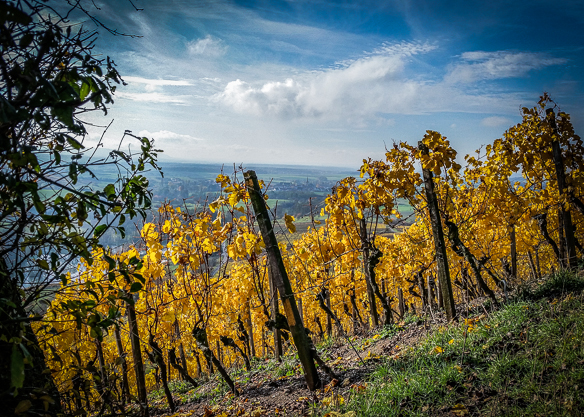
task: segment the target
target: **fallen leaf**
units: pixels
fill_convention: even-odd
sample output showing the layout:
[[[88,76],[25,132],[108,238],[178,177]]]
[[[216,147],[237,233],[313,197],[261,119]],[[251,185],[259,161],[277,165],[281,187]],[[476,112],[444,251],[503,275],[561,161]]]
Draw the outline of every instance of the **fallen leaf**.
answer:
[[[451,410],[454,414],[459,416],[463,416],[468,414],[468,409],[463,405],[465,404],[455,404],[451,409]]]

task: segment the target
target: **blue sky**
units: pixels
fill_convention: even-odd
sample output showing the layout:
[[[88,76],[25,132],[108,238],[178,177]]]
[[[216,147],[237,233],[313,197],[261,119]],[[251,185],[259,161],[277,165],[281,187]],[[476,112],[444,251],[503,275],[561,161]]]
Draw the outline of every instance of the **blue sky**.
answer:
[[[385,147],[396,141],[417,142],[429,128],[447,136],[462,156],[501,136],[508,127],[520,121],[520,106],[532,106],[545,90],[572,116],[578,133],[583,131],[584,1],[560,1],[392,1],[173,1],[133,0],[143,11],[135,11],[126,0],[101,0],[96,14],[109,26],[141,38],[113,37],[102,30],[95,51],[113,57],[128,86],[119,88],[107,119],[91,116],[91,121],[103,124],[115,119],[106,136],[106,146],[114,146],[124,130],[155,138],[157,147],[164,149],[164,158],[190,162],[301,164],[358,168],[363,158],[383,158]],[[101,135],[100,129],[92,129],[90,143]]]

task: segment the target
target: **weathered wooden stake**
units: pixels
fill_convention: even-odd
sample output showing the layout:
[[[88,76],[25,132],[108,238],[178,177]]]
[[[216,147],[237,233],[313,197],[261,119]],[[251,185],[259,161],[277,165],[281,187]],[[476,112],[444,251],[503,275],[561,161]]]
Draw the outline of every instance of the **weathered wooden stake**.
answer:
[[[437,260],[439,281],[442,286],[442,293],[447,320],[450,321],[455,317],[456,313],[451,283],[443,230],[437,201],[434,189],[433,174],[429,169],[422,167],[427,204],[429,209]],[[426,145],[420,140],[418,147],[421,151],[423,155],[429,155],[429,151]]]
[[[541,268],[540,269],[539,251],[539,246],[536,246],[535,249],[535,257],[537,273],[539,279],[543,278],[542,277]]]
[[[303,368],[308,388],[312,391],[319,388],[321,384],[310,348],[309,339],[303,326],[292,289],[279,248],[260,187],[254,171],[246,171],[244,175],[249,196],[252,202],[257,221],[261,231],[268,257],[268,261],[271,266],[273,280],[279,292],[293,340],[298,352],[299,359]]]
[[[561,209],[557,211],[558,223],[558,247],[560,255],[560,263],[561,267],[566,268],[568,267],[567,256],[567,249],[565,235],[564,217]]]
[[[405,303],[404,299],[403,292],[402,288],[398,288],[398,306],[400,318],[400,320],[403,320],[405,313]]]
[[[128,368],[126,358],[126,354],[123,348],[120,331],[117,325],[114,328],[114,332],[116,344],[118,355],[121,360],[122,374],[122,401],[123,403],[130,398],[129,384],[128,379]]]
[[[225,365],[223,361],[222,354],[220,346],[220,344],[219,340],[216,340],[216,344],[217,356],[218,361],[224,366]]]
[[[268,263],[267,267],[268,271],[269,282],[270,288],[270,304],[272,317],[275,322],[276,316],[279,310],[279,305],[278,301],[276,284],[274,282],[273,277],[272,266]],[[280,330],[274,327],[273,333],[274,353],[275,359],[279,362],[281,361],[280,357],[282,354],[282,339]]]
[[[303,324],[304,324],[303,315],[303,303],[302,298],[299,298],[298,301],[298,306],[299,314]]]
[[[145,379],[144,368],[140,344],[140,340],[134,303],[128,302],[126,308],[128,319],[132,351],[138,398],[142,417],[149,417],[149,412],[147,398]]]
[[[253,328],[252,313],[251,304],[251,300],[247,302],[248,312],[247,318],[248,330],[249,338],[250,352],[251,358],[256,357],[254,341]]]
[[[326,327],[327,337],[330,338],[332,337],[332,320],[331,316],[327,314],[326,317]],[[331,311],[330,291],[327,288],[325,291],[325,303],[328,309]]]
[[[510,238],[511,247],[510,245],[511,263],[511,271],[512,279],[515,280],[517,279],[517,262],[516,239],[516,235],[515,226],[514,223],[511,227]]]
[[[552,144],[553,157],[556,171],[558,188],[560,197],[570,197],[570,193],[566,191],[566,185],[564,164],[561,151],[559,140],[560,135],[557,129],[555,112],[551,108],[546,110],[547,119],[554,133],[554,137]],[[568,263],[570,269],[577,269],[577,259],[575,243],[574,230],[570,211],[565,209],[564,205],[561,203],[561,209],[564,226],[565,240],[567,249]]]
[[[391,312],[391,304],[393,300],[391,296],[387,296],[386,299],[387,304],[390,306],[389,314],[387,318],[389,319],[389,321],[383,324],[387,325],[393,323],[393,316]]]

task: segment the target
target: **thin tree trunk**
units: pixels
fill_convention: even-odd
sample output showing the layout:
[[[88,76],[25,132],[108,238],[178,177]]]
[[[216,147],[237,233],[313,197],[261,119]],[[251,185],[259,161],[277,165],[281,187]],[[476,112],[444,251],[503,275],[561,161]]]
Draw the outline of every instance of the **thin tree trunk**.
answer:
[[[527,251],[530,265],[534,279],[539,279],[536,268],[531,251]]]
[[[149,334],[149,344],[152,351],[151,356],[155,364],[159,367],[161,374],[161,379],[169,407],[172,413],[176,412],[175,411],[175,407],[174,400],[170,391],[168,384],[167,366],[164,360],[162,351],[157,343],[156,343],[152,334]]]
[[[547,243],[551,246],[553,251],[561,266],[562,262],[562,258],[560,254],[559,249],[555,242],[549,234],[547,227],[547,213],[542,213],[533,217],[538,221],[538,225],[543,236]]]
[[[354,316],[358,321],[359,325],[360,328],[364,328],[364,322],[359,312],[359,309],[357,305],[355,291],[354,288],[350,294],[350,299],[352,307],[352,311]],[[356,328],[354,328],[354,331],[356,331]]]
[[[374,328],[378,327],[379,321],[376,305],[375,294],[371,279],[370,256],[370,246],[367,233],[367,229],[365,220],[364,218],[360,220],[360,233],[363,257],[363,266],[366,283],[367,294],[369,303],[369,309],[372,325]]]
[[[189,382],[194,388],[198,386],[197,382],[189,375],[186,367],[178,363],[175,350],[174,348],[168,351],[169,362],[171,366],[177,369],[183,380]]]
[[[220,339],[223,344],[230,347],[243,358],[245,366],[247,371],[251,371],[251,365],[249,359],[249,358],[241,348],[237,345],[233,339],[228,337],[222,336],[220,336]]]
[[[480,271],[477,265],[476,259],[460,239],[457,225],[447,220],[446,224],[449,230],[448,235],[452,245],[452,249],[458,254],[463,256],[469,264],[474,274],[480,289],[493,300],[495,304],[498,304],[494,293],[488,286],[481,276]]]
[[[539,278],[541,279],[542,278],[541,267],[540,269],[539,251],[539,244],[535,249],[535,257],[537,272]]]
[[[381,251],[374,247],[367,234],[367,229],[365,220],[364,218],[360,220],[360,231],[362,238],[362,245],[368,250],[364,250],[364,256],[367,255],[368,259],[366,265],[369,271],[369,281],[374,294],[380,300],[384,313],[384,322],[391,322],[391,308],[387,301],[385,294],[386,293],[381,291],[377,283],[375,269],[383,255]],[[376,315],[378,316],[377,309],[375,308]]]
[[[195,356],[196,366],[197,364],[196,374],[195,374],[197,378],[200,378],[202,375],[202,368],[198,351],[193,351],[193,355]]]
[[[310,349],[309,340],[299,315],[294,295],[283,261],[263,197],[261,193],[258,181],[254,171],[246,171],[244,175],[248,191],[263,238],[268,256],[268,260],[272,268],[273,278],[281,298],[294,343],[297,349],[299,358],[303,368],[308,388],[312,391],[320,387],[321,383]]]
[[[326,296],[330,293],[324,288],[317,295],[317,299],[319,303],[320,308],[325,312],[327,319],[327,324],[326,329],[327,335],[330,339],[332,332],[332,323],[333,319],[338,329],[339,334],[343,334],[343,329],[340,321],[331,309],[330,306],[330,299]]]
[[[214,364],[217,370],[231,390],[236,396],[239,395],[234,383],[227,372],[211,350],[209,346],[206,328],[193,327],[193,336],[196,342],[197,346],[203,353],[208,362]]]

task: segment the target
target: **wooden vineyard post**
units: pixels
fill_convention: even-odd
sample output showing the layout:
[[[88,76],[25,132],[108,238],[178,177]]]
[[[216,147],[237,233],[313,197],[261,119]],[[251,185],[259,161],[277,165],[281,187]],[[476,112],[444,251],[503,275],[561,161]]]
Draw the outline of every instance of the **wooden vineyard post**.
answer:
[[[433,175],[430,170],[422,166],[424,185],[428,208],[429,209],[432,229],[434,240],[438,270],[438,278],[439,282],[442,287],[442,294],[445,312],[448,321],[452,320],[456,314],[453,294],[449,271],[444,235],[436,197],[434,188]],[[423,155],[429,155],[429,149],[420,141],[417,146]]]
[[[403,291],[402,288],[398,288],[398,307],[400,318],[402,321],[405,315],[405,303],[403,295]]]
[[[251,315],[252,313],[251,304],[251,300],[249,300],[247,305],[248,309],[247,322],[249,330],[248,329],[249,337],[250,354],[251,358],[252,358],[256,356],[255,351],[254,339],[253,330],[253,323]]]
[[[114,332],[116,343],[117,351],[119,356],[121,360],[122,374],[122,403],[125,403],[126,400],[130,399],[129,385],[128,378],[128,373],[127,366],[126,355],[123,348],[119,326],[115,325],[114,328]]]
[[[511,245],[511,271],[512,279],[515,280],[517,279],[517,261],[516,238],[516,232],[514,223],[511,227],[510,237]]]
[[[138,396],[138,400],[140,404],[141,414],[142,417],[149,417],[145,379],[144,366],[143,365],[137,321],[134,303],[128,302],[126,307],[128,319],[132,351],[134,367]],[[128,297],[132,297],[129,294]]]
[[[277,289],[273,279],[273,274],[271,265],[268,263],[267,270],[268,268],[268,272],[270,291],[270,304],[272,316],[273,320],[276,321],[276,317],[279,310],[278,300],[277,293]],[[281,334],[280,330],[274,327],[273,334],[274,350],[274,354],[275,358],[279,363],[282,353],[282,341]]]
[[[331,339],[332,335],[332,320],[331,316],[327,314],[326,319],[326,326],[327,338]],[[330,292],[327,288],[325,294],[325,302],[328,309],[332,311],[331,309]]]
[[[303,303],[302,298],[299,298],[298,301],[298,308],[300,316],[302,323],[304,323],[303,314]]]
[[[244,173],[247,189],[265,245],[268,256],[268,262],[271,267],[273,281],[278,289],[293,340],[298,352],[299,359],[302,365],[308,388],[312,391],[319,388],[321,384],[310,348],[309,340],[302,323],[290,282],[285,267],[268,213],[267,209],[255,172],[250,170]]]
[[[558,245],[560,262],[559,263],[562,268],[567,268],[568,264],[567,259],[568,259],[567,252],[567,248],[565,236],[565,232],[564,219],[563,214],[561,209],[558,209],[557,213],[558,221]]]
[[[537,273],[538,278],[540,279],[542,278],[541,267],[540,269],[539,251],[539,245],[535,247],[535,257]]]
[[[566,188],[565,172],[559,140],[559,133],[557,129],[555,112],[551,108],[546,110],[547,119],[554,133],[554,137],[552,144],[553,157],[556,171],[558,189],[561,200],[565,197],[570,198],[569,193],[566,192]],[[565,239],[567,250],[568,264],[570,269],[575,269],[577,266],[577,259],[575,243],[574,230],[570,211],[565,209],[564,204],[561,204],[560,206],[563,219]]]

